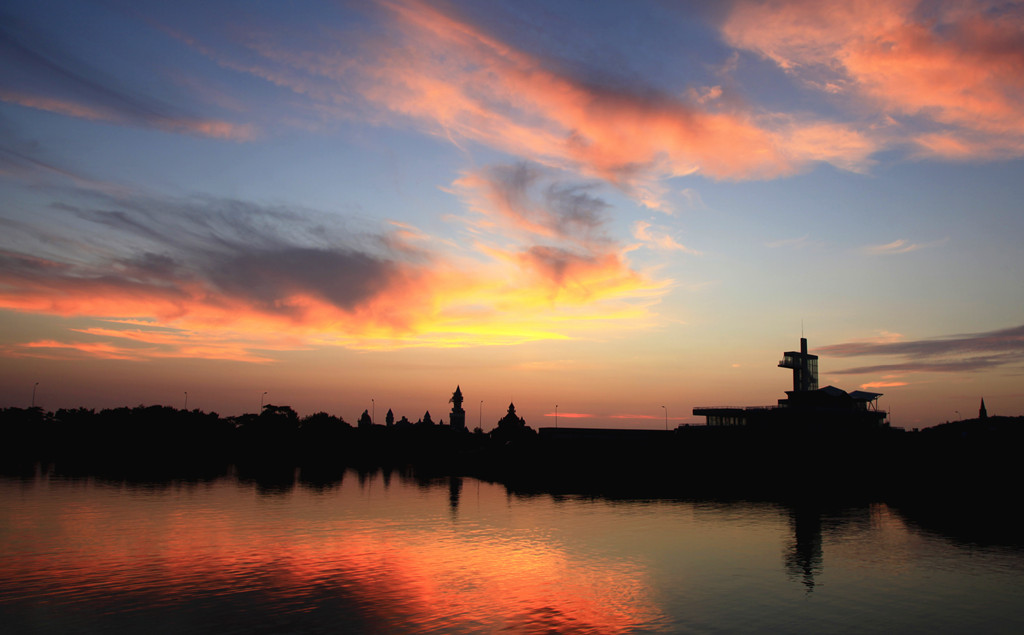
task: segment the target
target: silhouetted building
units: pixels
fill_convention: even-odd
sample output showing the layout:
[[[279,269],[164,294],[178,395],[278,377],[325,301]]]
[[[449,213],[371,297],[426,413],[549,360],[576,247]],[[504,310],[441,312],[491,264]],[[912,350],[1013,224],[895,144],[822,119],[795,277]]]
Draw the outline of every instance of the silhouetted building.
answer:
[[[983,420],[988,418],[987,410],[983,398],[981,400],[979,411],[979,419]]]
[[[518,430],[526,427],[525,424],[525,420],[517,415],[514,404],[510,402],[506,415],[498,421],[498,430]]]
[[[797,423],[847,424],[859,427],[880,427],[886,425],[887,412],[878,409],[877,401],[881,393],[858,391],[847,392],[834,386],[818,387],[818,357],[807,352],[807,338],[801,338],[801,351],[787,351],[777,366],[793,370],[793,389],[786,392],[787,397],[772,406],[724,407],[698,407],[693,409],[693,415],[707,416],[707,426],[746,426]]]
[[[525,424],[525,420],[517,415],[514,404],[510,403],[507,413],[500,419],[496,428],[489,433],[491,438],[504,442],[508,442],[519,441],[536,436],[536,432]]]
[[[459,385],[449,401],[453,404],[449,419],[450,425],[453,429],[466,430],[466,422],[465,424],[466,413],[462,406],[464,399]]]

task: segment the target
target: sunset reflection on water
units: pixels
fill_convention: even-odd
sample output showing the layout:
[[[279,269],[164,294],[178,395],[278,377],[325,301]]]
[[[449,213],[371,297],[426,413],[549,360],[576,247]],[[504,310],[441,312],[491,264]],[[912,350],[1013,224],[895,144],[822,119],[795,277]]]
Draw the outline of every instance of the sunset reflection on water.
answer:
[[[1024,622],[1017,600],[1024,591],[1024,557],[1018,544],[977,545],[920,528],[883,503],[836,506],[826,502],[631,500],[510,494],[503,486],[470,479],[417,480],[381,472],[346,472],[340,481],[312,484],[286,477],[267,484],[230,476],[207,482],[140,485],[42,476],[26,480],[0,479],[0,619],[4,632],[383,633],[440,633],[827,632],[1022,631]]]
[[[118,487],[48,483],[49,504],[16,508],[5,528],[3,602],[26,598],[40,603],[61,602],[126,611],[222,598],[273,604],[275,613],[317,611],[317,603],[339,600],[355,608],[371,630],[422,632],[478,631],[615,633],[656,626],[662,619],[643,565],[627,558],[582,556],[531,525],[528,515],[517,509],[515,525],[496,532],[486,517],[505,517],[510,504],[503,488],[487,484],[474,489],[474,506],[483,513],[476,521],[453,521],[445,490],[398,485],[368,497],[364,488],[342,487],[320,495],[297,489],[283,499],[262,496],[224,480],[211,485],[176,486],[169,500],[167,490],[127,492]]]

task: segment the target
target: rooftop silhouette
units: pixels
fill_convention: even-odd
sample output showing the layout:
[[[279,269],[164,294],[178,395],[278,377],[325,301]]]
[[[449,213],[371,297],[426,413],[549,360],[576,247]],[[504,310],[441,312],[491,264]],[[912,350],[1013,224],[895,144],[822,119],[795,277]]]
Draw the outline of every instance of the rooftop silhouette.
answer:
[[[779,399],[777,405],[736,407],[726,406],[694,407],[693,415],[705,416],[708,426],[775,426],[795,424],[852,428],[876,428],[888,426],[887,413],[878,408],[878,399],[883,394],[858,390],[848,392],[833,386],[818,387],[818,355],[808,354],[807,339],[801,337],[799,351],[787,351],[777,366],[793,370],[793,389],[786,391],[787,398]]]

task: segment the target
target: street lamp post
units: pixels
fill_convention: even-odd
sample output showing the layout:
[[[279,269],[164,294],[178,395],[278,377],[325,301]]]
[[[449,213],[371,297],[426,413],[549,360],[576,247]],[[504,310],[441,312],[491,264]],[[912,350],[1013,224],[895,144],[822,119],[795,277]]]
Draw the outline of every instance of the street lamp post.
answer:
[[[479,404],[478,423],[478,427],[482,432],[482,408],[483,400],[480,400]]]
[[[267,391],[263,391],[261,395],[260,408],[259,412],[256,414],[261,414],[263,409],[264,401],[264,397],[268,394]]]
[[[558,424],[558,404],[556,404],[555,407],[555,427],[557,430]]]
[[[664,405],[660,406],[665,410],[665,427],[666,431],[668,430],[667,411],[667,407]]]
[[[371,424],[375,424],[375,402],[373,398],[371,398]]]

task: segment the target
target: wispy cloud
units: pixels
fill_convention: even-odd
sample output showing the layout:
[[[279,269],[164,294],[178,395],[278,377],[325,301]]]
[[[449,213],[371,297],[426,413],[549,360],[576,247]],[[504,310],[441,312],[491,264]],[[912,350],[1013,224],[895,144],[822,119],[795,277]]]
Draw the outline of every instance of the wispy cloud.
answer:
[[[872,137],[884,145],[912,144],[920,155],[954,159],[1013,157],[1024,155],[1024,76],[1019,72],[1024,56],[1021,40],[1024,13],[1018,3],[995,3],[984,0],[921,2],[917,0],[878,3],[868,2],[784,0],[738,1],[721,28],[727,43],[755,52],[771,60],[809,88],[846,99],[862,111],[875,113]]]
[[[653,249],[669,251],[681,251],[693,255],[701,255],[701,252],[677,242],[673,237],[663,230],[654,227],[650,222],[642,221],[637,221],[633,227],[633,236],[645,246]]]
[[[891,242],[879,245],[864,246],[863,251],[868,254],[875,255],[891,255],[908,253],[922,249],[940,246],[946,243],[947,239],[925,243],[913,243],[903,239],[898,239]]]
[[[566,66],[528,52],[453,11],[413,1],[389,3],[401,36],[399,53],[371,61],[373,80],[365,95],[395,112],[433,122],[446,131],[523,157],[540,157],[555,164],[570,167],[619,185],[653,208],[661,206],[660,178],[700,172],[714,178],[737,179],[782,176],[801,170],[809,161],[829,161],[846,168],[860,166],[874,150],[871,141],[855,130],[837,123],[807,120],[793,115],[764,117],[714,99],[690,99],[665,93],[653,85],[640,87],[620,83],[601,85],[590,72],[585,79],[564,70]]]
[[[28,26],[5,18],[0,21],[0,63],[14,70],[5,75],[4,85],[0,89],[0,101],[71,117],[134,126],[148,127],[166,131],[241,141],[253,138],[256,132],[250,124],[192,115],[179,106],[170,105],[138,91],[122,88],[117,80],[85,63]]]
[[[594,184],[569,183],[553,178],[548,170],[536,165],[521,162],[510,165],[499,165],[466,172],[454,182],[451,191],[463,197],[470,209],[482,216],[487,224],[541,238],[563,239],[582,245],[593,245],[610,242],[603,230],[610,205],[594,194],[596,188]]]
[[[821,160],[845,169],[864,170],[877,147],[872,137],[845,123],[823,120],[801,113],[765,112],[736,98],[724,99],[721,86],[669,87],[635,76],[613,77],[607,69],[579,59],[569,63],[525,46],[450,5],[407,0],[380,2],[373,14],[380,22],[372,35],[333,31],[322,47],[313,33],[302,45],[264,32],[247,38],[245,54],[226,51],[181,34],[177,37],[225,67],[264,79],[309,101],[309,111],[341,118],[357,116],[380,122],[412,124],[458,145],[481,144],[507,154],[610,183],[651,208],[667,210],[665,178],[699,173],[715,179],[760,179],[792,175]]]
[[[48,359],[73,359],[92,358],[125,361],[143,361],[155,359],[190,358],[237,361],[251,363],[264,363],[273,361],[272,357],[256,353],[250,349],[252,344],[225,339],[215,342],[207,341],[203,334],[182,331],[174,336],[154,336],[138,329],[128,331],[109,329],[73,330],[91,336],[88,340],[76,339],[66,341],[52,340],[40,340],[3,346],[0,353],[8,357],[28,357]],[[123,344],[124,340],[128,340],[131,344]]]
[[[550,170],[524,164],[499,166],[466,173],[453,184],[453,189],[479,217],[467,221],[477,240],[477,248],[496,260],[514,265],[517,278],[525,276],[527,280],[521,287],[536,292],[533,298],[522,298],[527,302],[565,302],[576,304],[609,298],[633,296],[653,298],[663,293],[669,282],[633,269],[626,256],[628,248],[613,241],[605,231],[607,203],[596,195],[592,186],[567,183],[554,177]]]
[[[899,358],[896,362],[882,363],[831,371],[836,374],[859,374],[897,372],[964,372],[1004,366],[1014,366],[1024,363],[1024,325],[1000,330],[919,340],[890,339],[887,341],[861,341],[836,344],[817,348],[817,353],[840,358],[866,357]]]

